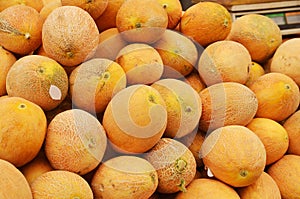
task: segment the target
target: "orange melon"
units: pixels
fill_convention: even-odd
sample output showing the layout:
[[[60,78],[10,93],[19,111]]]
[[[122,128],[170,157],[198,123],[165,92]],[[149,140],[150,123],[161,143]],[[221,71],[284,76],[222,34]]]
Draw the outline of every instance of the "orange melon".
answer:
[[[6,77],[8,72],[11,67],[16,61],[17,59],[15,55],[9,51],[8,51],[1,46],[0,47],[0,69],[1,73],[0,74],[0,96],[7,94],[6,87]]]
[[[252,61],[250,66],[249,69],[249,75],[247,80],[245,84],[245,85],[249,87],[254,81],[256,81],[257,78],[265,74],[266,72],[263,66],[253,61]]]
[[[105,10],[108,4],[108,0],[71,0],[61,0],[62,5],[65,6],[77,6],[83,9],[89,13],[92,17],[93,19],[97,19]]]
[[[211,85],[222,82],[236,82],[241,84],[245,84],[248,78],[249,74],[249,68],[251,64],[251,57],[247,49],[241,44],[237,42],[231,41],[217,41],[207,46],[201,55],[198,62],[197,68],[200,76],[206,85],[210,86]]]
[[[167,28],[170,29],[175,29],[175,28],[179,23],[182,15],[182,11],[183,9],[180,0],[158,0],[158,1],[162,6],[164,8],[168,15],[168,24]]]
[[[67,94],[68,90],[68,77],[63,67],[53,59],[44,56],[38,55],[29,55],[21,58],[16,61],[11,67],[7,75],[6,80],[6,89],[9,96],[16,96],[24,98],[40,106],[43,110],[48,111],[53,109],[59,105],[65,98]]]
[[[35,9],[39,12],[42,8],[44,4],[43,0],[9,0],[11,1],[4,0],[0,0],[0,12],[5,9],[12,6],[17,5],[24,5],[29,6]]]
[[[139,84],[146,84],[148,85],[160,79],[163,73],[164,67],[162,59],[160,55],[157,50],[149,44],[141,43],[133,43],[127,45],[120,50],[117,56],[116,61],[119,65],[121,65],[126,74],[126,77],[128,85]]]
[[[256,117],[260,117],[272,119],[276,121],[282,121],[296,111],[299,106],[300,98],[299,88],[293,79],[283,73],[279,73],[271,72],[261,76],[251,85],[249,87],[255,94],[257,98],[258,102],[258,109],[256,113]]]
[[[158,184],[157,191],[160,193],[175,193],[179,191],[186,191],[186,187],[191,183],[194,178],[196,174],[196,162],[194,157],[192,153],[185,145],[178,141],[174,139],[168,138],[161,138],[156,145],[152,148],[145,154],[145,158],[153,165],[157,172],[158,176]]]
[[[60,63],[65,66],[73,66],[77,65],[90,58],[94,54],[98,44],[99,40],[99,32],[95,22],[88,12],[76,6],[61,6],[54,9],[48,16],[44,22],[42,30],[42,39],[43,47],[47,55]]]
[[[12,52],[17,54],[26,55],[31,53],[39,47],[42,43],[42,32],[43,20],[38,11],[33,8],[29,6],[21,5],[15,5],[7,8],[0,13],[0,44],[6,49]]]
[[[267,118],[254,118],[246,127],[253,131],[260,139],[263,143],[265,147],[266,151],[267,158],[266,160],[266,164],[269,165],[275,162],[284,156],[289,146],[289,139],[288,134],[284,127],[282,125],[275,121]]]
[[[181,18],[179,30],[185,35],[192,38],[202,46],[205,47],[212,43],[217,41],[224,40],[230,32],[232,21],[231,16],[229,12],[225,7],[218,3],[214,2],[199,2],[194,4],[185,10]]]
[[[117,63],[108,59],[100,58],[96,58],[85,62],[75,68],[71,73],[69,78],[70,90],[71,99],[73,104],[77,107],[87,111],[93,114],[104,112],[107,105],[113,96],[122,89],[126,88],[126,76],[124,71],[122,67]]]
[[[160,55],[164,65],[164,71],[161,77],[168,78],[181,78],[190,74],[195,67],[197,62],[198,56],[198,51],[196,46],[194,42],[180,33],[172,30],[167,29],[159,40],[152,45],[156,49]]]
[[[114,149],[123,153],[144,153],[153,147],[161,138],[166,128],[167,122],[167,111],[165,102],[159,92],[153,87],[141,84],[136,85],[131,85],[120,91],[115,95],[113,97],[107,106],[104,113],[102,122],[108,137]]]
[[[261,175],[255,182],[248,186],[236,189],[241,199],[247,199],[258,198],[265,199],[269,198],[276,199],[281,199],[281,196],[280,191],[278,186],[274,180],[268,173],[264,172]]]
[[[79,175],[72,172],[67,171],[63,170],[55,170],[53,171],[49,171],[39,176],[31,185],[31,189],[33,198],[37,199],[54,198],[72,198],[89,199],[93,199],[93,193],[88,183]]]
[[[300,138],[300,110],[298,110],[295,112],[288,118],[284,121],[283,126],[287,132],[288,133],[289,141],[288,154],[300,155],[300,148],[299,144]]]
[[[228,125],[247,125],[254,117],[257,111],[258,105],[258,101],[254,92],[244,85],[239,83],[233,82],[226,82],[222,83],[219,83],[209,86],[201,91],[200,95],[202,103],[202,112],[199,123],[199,129],[205,132],[214,130],[214,129]]]
[[[0,183],[2,187],[0,190],[0,198],[3,199],[21,199],[19,198],[28,199],[33,199],[30,187],[23,174],[12,164],[8,161],[1,159],[0,160],[0,168],[2,172],[0,176]]]
[[[246,14],[236,20],[232,23],[232,27],[229,34],[227,38],[228,40],[232,40],[240,43],[245,46],[248,50],[251,56],[252,60],[259,63],[263,63],[267,61],[273,54],[278,47],[282,42],[282,35],[279,26],[270,18],[261,14]]]
[[[116,16],[119,9],[125,0],[108,0],[108,3],[106,8],[102,14],[101,15],[101,16],[96,19],[95,20],[95,21],[100,32],[110,28],[116,28]]]
[[[296,49],[300,49],[300,38],[292,38],[282,43],[276,50],[272,58],[271,64],[270,67],[271,72],[277,72],[285,74],[292,78],[297,84],[299,87],[300,85],[300,68],[299,64],[300,56]]]
[[[158,176],[156,171],[152,164],[146,160],[140,157],[134,156],[130,156],[123,155],[109,159],[101,164],[93,176],[91,183],[91,187],[94,193],[96,199],[104,198],[119,199],[119,198],[126,199],[132,199],[149,198],[155,191],[158,185]]]
[[[44,153],[43,148],[34,159],[20,168],[20,170],[25,177],[30,186],[34,180],[41,175],[46,172],[54,170],[47,159]]]
[[[83,175],[91,171],[97,167],[102,160],[103,157],[106,150],[107,143],[107,139],[104,128],[98,120],[94,116],[87,112],[80,109],[72,109],[61,112],[53,118],[48,126],[45,141],[45,154],[51,165],[54,169],[71,171],[78,174]]]
[[[261,175],[265,168],[266,162],[266,151],[262,142],[254,132],[243,126],[237,125],[227,125],[229,126],[220,127],[209,134],[204,141],[201,148],[200,154],[206,167],[208,168],[214,177],[234,187],[242,187],[247,186],[255,182]]]
[[[124,39],[129,42],[141,42],[150,44],[158,40],[162,35],[165,31],[168,25],[168,17],[167,12],[163,8],[158,2],[157,0],[142,0],[144,1],[136,0],[126,0],[120,7],[117,13],[116,18],[116,26],[121,33]]]
[[[221,199],[219,198],[226,199],[240,199],[239,195],[237,193],[233,188],[226,184],[218,180],[214,179],[200,178],[202,179],[196,179],[191,182],[187,187],[187,188],[186,192],[181,192],[176,195],[175,199],[189,199],[193,198],[212,199]]]
[[[288,154],[284,156],[279,160],[268,168],[267,172],[274,180],[278,186],[281,194],[282,199],[283,198],[298,198],[300,194],[300,188],[299,190],[300,184],[300,156]]]
[[[47,122],[45,114],[41,108],[37,105],[25,99],[18,97],[1,97],[0,104],[0,158],[8,161],[18,167],[22,166],[34,159],[42,147],[46,134]]]

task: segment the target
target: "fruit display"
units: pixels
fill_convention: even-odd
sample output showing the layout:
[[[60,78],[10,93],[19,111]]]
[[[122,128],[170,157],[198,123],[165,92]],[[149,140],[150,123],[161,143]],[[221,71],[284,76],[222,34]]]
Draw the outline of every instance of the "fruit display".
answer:
[[[286,37],[282,33],[279,25],[266,15],[253,13],[242,16],[235,20],[222,1],[196,1],[185,10],[181,0],[56,0],[12,1],[0,0],[0,199],[51,199],[55,198],[118,199],[207,199],[249,199],[253,198],[296,199],[300,197],[300,88],[300,33]]]

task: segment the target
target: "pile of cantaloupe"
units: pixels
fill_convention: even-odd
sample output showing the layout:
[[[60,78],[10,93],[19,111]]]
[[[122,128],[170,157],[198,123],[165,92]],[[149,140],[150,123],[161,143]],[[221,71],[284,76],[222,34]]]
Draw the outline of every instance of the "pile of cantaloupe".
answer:
[[[62,0],[0,1],[0,199],[43,199],[47,198],[98,199],[144,199],[168,198],[247,199],[254,198],[295,199],[300,197],[300,91],[300,38],[284,39],[278,25],[268,17],[258,14],[249,14],[232,21],[229,11],[221,4],[213,2],[198,2],[184,11],[179,0]]]

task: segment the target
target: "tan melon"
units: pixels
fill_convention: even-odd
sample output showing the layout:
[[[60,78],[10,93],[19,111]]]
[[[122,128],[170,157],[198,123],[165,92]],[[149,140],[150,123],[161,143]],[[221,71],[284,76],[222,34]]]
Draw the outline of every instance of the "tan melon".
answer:
[[[0,96],[7,94],[6,87],[6,77],[8,72],[11,67],[16,61],[17,60],[16,56],[12,53],[8,51],[1,46],[0,47],[0,72],[1,70],[0,77]]]
[[[162,79],[155,82],[150,86],[154,88],[160,93],[166,104],[167,114],[167,126],[164,135],[166,137],[175,138],[180,138],[190,133],[195,129],[198,128],[199,120],[201,116],[202,110],[202,104],[201,99],[198,93],[188,84],[180,80],[169,78],[171,79]]]
[[[89,199],[93,199],[93,193],[88,183],[79,175],[72,172],[67,171],[63,170],[55,170],[53,171],[49,171],[39,176],[31,185],[32,194],[34,199],[55,198],[72,198]]]
[[[299,63],[300,59],[300,55],[297,51],[296,49],[300,49],[300,38],[294,38],[286,41],[281,44],[276,50],[272,58],[272,61],[270,67],[271,72],[277,72],[285,74],[292,78],[297,84],[299,87],[300,85],[300,67]]]
[[[300,193],[299,186],[300,188],[300,156],[296,155],[285,155],[279,160],[268,168],[267,172],[274,180],[278,186],[281,194],[282,198],[295,198],[299,197]]]
[[[99,40],[99,32],[95,22],[88,12],[76,6],[60,6],[53,10],[48,16],[45,21],[43,25],[42,32],[42,37],[43,47],[48,56],[52,58],[60,63],[65,66],[73,66],[77,65],[90,58],[94,54],[98,44]]]
[[[19,199],[21,198],[26,199],[30,199],[34,198],[32,196],[30,187],[23,174],[12,164],[8,161],[1,159],[0,160],[0,168],[2,172],[0,176],[0,183],[2,187],[0,190],[0,198],[3,199]]]
[[[53,109],[59,105],[65,98],[67,94],[68,90],[68,77],[63,67],[53,59],[44,56],[38,55],[29,55],[21,58],[16,61],[11,67],[7,75],[6,80],[6,88],[8,96],[16,96],[24,98],[40,106],[43,110],[48,111]]]
[[[94,174],[91,182],[91,186],[94,193],[95,199],[107,198],[116,199],[122,198],[123,199],[132,199],[149,198],[155,191],[158,185],[158,177],[157,173],[152,165],[146,160],[142,158],[135,156],[128,156],[122,155],[117,157],[109,159],[101,164]]]
[[[48,126],[47,133],[45,140],[45,154],[51,165],[55,169],[62,170],[66,170],[83,175],[95,169],[103,159],[107,144],[107,140],[104,128],[98,120],[94,116],[87,112],[80,109],[72,109],[61,112],[53,118]]]
[[[174,139],[168,138],[161,138],[158,143],[145,154],[145,158],[153,165],[157,172],[159,180],[157,190],[160,193],[175,193],[179,191],[185,191],[188,185],[194,178],[196,174],[196,162],[194,157],[192,153],[185,145],[178,141]]]
[[[279,26],[271,18],[261,14],[246,14],[236,20],[232,23],[232,27],[228,36],[227,39],[235,41],[240,43],[245,46],[248,50],[251,56],[252,60],[259,63],[263,63],[267,61],[273,54],[278,47],[282,42],[282,35]]]
[[[252,62],[251,57],[247,49],[241,44],[237,42],[231,41],[217,41],[207,46],[201,55],[198,62],[197,68],[201,77],[206,85],[211,85],[222,82],[236,82],[241,84],[245,84],[248,78],[249,74],[249,69]]]
[[[198,57],[198,52],[197,48],[195,44],[192,40],[178,32],[171,30],[167,29],[159,40],[152,45],[156,49],[160,55],[162,59],[164,66],[164,72],[162,76],[165,78],[181,78],[191,73],[194,68],[196,68],[196,65]]]
[[[85,62],[75,68],[71,73],[69,78],[70,88],[70,93],[73,104],[77,107],[87,111],[93,114],[104,112],[107,105],[113,96],[122,89],[126,88],[126,75],[122,67],[117,63],[108,59],[100,58],[96,58]]]
[[[209,130],[209,132],[219,127],[230,125],[247,125],[254,117],[257,111],[258,106],[258,102],[254,92],[244,85],[239,83],[233,82],[225,82],[212,85],[204,89],[200,93],[202,104],[202,113],[199,124],[199,129],[205,132]]]
[[[159,53],[153,47],[148,44],[140,43],[133,43],[127,45],[120,50],[117,56],[116,61],[119,65],[121,65],[126,74],[127,83],[130,85],[137,84],[150,84],[160,79],[163,73],[164,67],[162,59]]]
[[[92,57],[97,58],[106,58],[115,61],[120,50],[125,47],[128,43],[124,40],[116,27],[112,28],[110,28],[103,31],[99,34],[99,43],[96,51],[94,56]]]
[[[262,142],[256,134],[244,126],[236,125],[227,125],[229,126],[220,127],[209,134],[204,141],[201,148],[200,154],[206,167],[208,168],[214,177],[234,187],[242,187],[247,186],[255,182],[260,176],[265,169],[266,161],[266,151]]]
[[[288,134],[289,140],[288,154],[300,155],[300,148],[299,144],[300,138],[300,110],[299,110],[295,112],[292,115],[284,121],[283,126],[286,130]]]
[[[54,170],[47,159],[44,153],[43,148],[34,159],[20,168],[20,170],[25,177],[30,186],[34,180],[41,175],[46,172]]]

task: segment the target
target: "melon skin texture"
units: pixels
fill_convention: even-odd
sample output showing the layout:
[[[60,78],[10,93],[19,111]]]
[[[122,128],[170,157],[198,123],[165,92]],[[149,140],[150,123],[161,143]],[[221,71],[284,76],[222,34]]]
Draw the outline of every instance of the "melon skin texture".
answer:
[[[99,39],[99,32],[96,24],[92,17],[84,10],[76,6],[62,6],[53,10],[48,16],[45,21],[43,25],[42,32],[42,39],[43,47],[47,55],[60,63],[65,66],[74,66],[79,64],[91,58],[95,52],[98,45]]]

